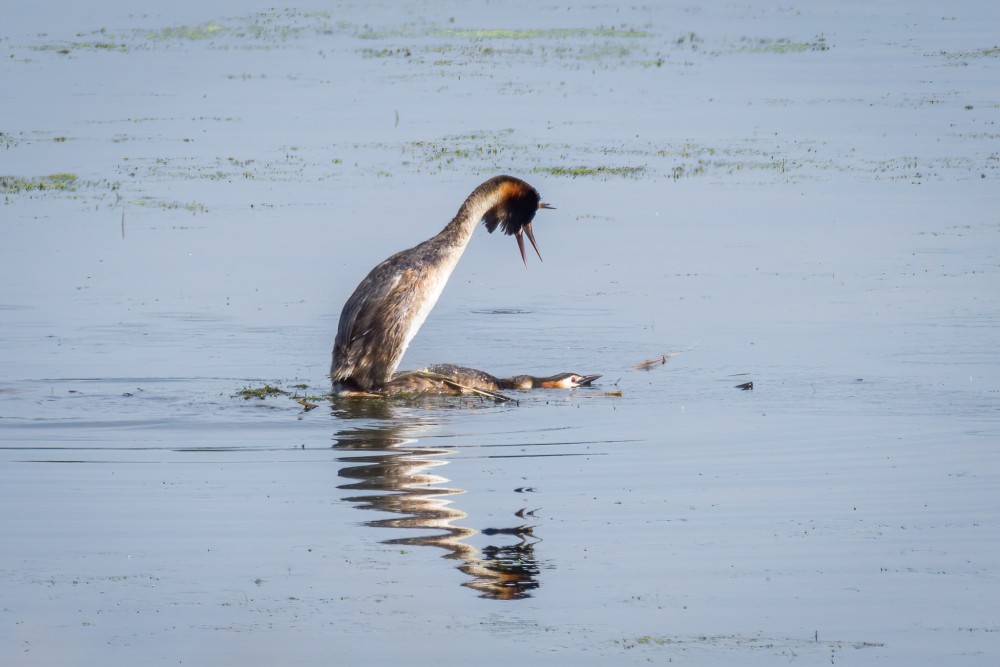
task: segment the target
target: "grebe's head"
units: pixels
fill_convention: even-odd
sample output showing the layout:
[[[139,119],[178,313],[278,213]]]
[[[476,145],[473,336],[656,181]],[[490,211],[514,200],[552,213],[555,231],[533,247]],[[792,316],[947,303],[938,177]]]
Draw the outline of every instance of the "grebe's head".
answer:
[[[596,380],[603,376],[599,375],[581,375],[574,373],[561,373],[553,376],[541,378],[528,375],[522,375],[511,377],[509,383],[512,389],[525,390],[537,388],[547,388],[570,389],[591,385]]]
[[[542,202],[538,191],[526,182],[511,176],[498,176],[483,184],[479,189],[485,195],[495,198],[496,204],[483,216],[483,222],[490,234],[500,227],[504,234],[515,236],[522,259],[527,268],[523,240],[523,235],[527,236],[540,260],[542,259],[533,235],[532,222],[538,209],[553,209],[554,207]]]

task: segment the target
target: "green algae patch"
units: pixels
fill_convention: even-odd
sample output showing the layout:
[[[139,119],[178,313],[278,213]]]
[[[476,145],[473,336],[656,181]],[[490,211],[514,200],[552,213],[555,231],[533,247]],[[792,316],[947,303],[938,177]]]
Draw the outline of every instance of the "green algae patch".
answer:
[[[437,36],[454,37],[460,37],[480,40],[485,39],[554,39],[578,37],[633,38],[644,38],[652,35],[648,32],[634,29],[624,28],[617,29],[613,28],[599,27],[592,29],[579,29],[575,28],[559,29],[441,29],[434,32]]]
[[[554,167],[536,167],[533,171],[536,173],[542,173],[554,176],[568,176],[574,178],[580,177],[607,176],[636,177],[640,175],[645,171],[645,167],[640,167],[624,166],[620,167],[600,166],[595,167],[589,166],[577,166],[571,167],[558,166]]]
[[[173,40],[190,40],[195,41],[208,39],[225,31],[225,27],[213,21],[209,21],[203,24],[192,26],[180,26],[170,27],[149,33],[148,37],[152,39]]]
[[[7,194],[15,194],[34,191],[71,191],[76,189],[77,175],[69,173],[56,173],[45,176],[34,178],[26,178],[11,176],[0,176],[0,192]]]
[[[943,56],[950,59],[964,59],[987,58],[1000,58],[1000,46],[992,46],[992,47],[949,52],[950,51],[940,51],[939,55]]]
[[[206,206],[197,202],[182,202],[162,200],[152,197],[145,196],[130,200],[129,204],[133,205],[164,210],[184,210],[194,214],[199,213],[204,213],[208,210]]]
[[[307,412],[318,407],[318,403],[330,400],[330,395],[315,395],[302,391],[308,389],[308,385],[302,384],[291,385],[295,391],[289,391],[276,386],[266,383],[260,386],[245,387],[234,394],[233,398],[241,398],[245,400],[257,399],[262,401],[270,397],[279,396],[286,397],[293,402],[299,405]]]
[[[259,387],[246,387],[236,392],[236,396],[245,400],[256,399],[263,400],[269,396],[280,395],[288,395],[289,392],[268,384],[265,384]]]
[[[643,635],[635,638],[635,643],[639,645],[654,645],[661,646],[670,643],[670,640],[664,637],[648,635]]]
[[[91,51],[124,52],[128,49],[121,36],[112,35],[104,27],[89,33],[77,33],[75,41],[66,42],[46,43],[30,46],[33,50],[43,52],[48,51],[55,52],[61,55],[68,55],[75,51]]]
[[[503,28],[490,29],[486,28],[431,28],[420,26],[408,26],[400,29],[378,30],[366,25],[354,35],[361,39],[377,40],[381,39],[425,37],[456,38],[474,40],[528,40],[565,39],[587,37],[593,37],[611,39],[651,38],[652,33],[644,30],[623,26],[617,28],[601,26],[590,28],[509,29]]]
[[[787,39],[775,39],[761,38],[753,39],[744,37],[741,41],[741,47],[736,51],[746,53],[776,53],[780,54],[791,53],[798,53],[810,51],[826,51],[830,48],[823,36],[819,36],[812,41],[806,42],[798,42]]]
[[[64,55],[80,51],[128,52],[153,48],[179,48],[194,43],[210,49],[270,49],[281,45],[296,37],[310,33],[324,35],[351,29],[344,23],[331,23],[329,14],[322,12],[299,12],[295,10],[272,10],[239,17],[223,18],[196,24],[124,29],[113,32],[103,28],[89,32],[77,32],[74,39],[42,43],[29,47],[37,51],[49,51]]]

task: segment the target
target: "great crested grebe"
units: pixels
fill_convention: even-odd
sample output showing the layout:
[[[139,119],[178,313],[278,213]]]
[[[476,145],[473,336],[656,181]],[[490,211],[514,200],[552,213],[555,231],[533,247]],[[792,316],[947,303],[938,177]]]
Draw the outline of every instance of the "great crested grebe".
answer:
[[[377,391],[365,392],[342,390],[340,396],[368,396],[372,397],[430,395],[475,396],[490,398],[499,402],[517,401],[515,399],[500,393],[499,390],[564,389],[574,389],[580,387],[588,387],[602,375],[583,375],[568,372],[542,377],[527,375],[518,375],[506,378],[499,378],[480,370],[448,364],[437,364],[423,369],[398,372]]]
[[[501,175],[484,182],[469,195],[454,218],[440,233],[412,248],[399,252],[380,263],[362,280],[343,308],[332,353],[331,380],[344,392],[379,392],[390,382],[409,344],[431,311],[470,240],[480,220],[491,234],[499,227],[504,233],[515,237],[523,262],[527,267],[523,239],[525,234],[541,260],[532,230],[532,221],[538,209],[552,207],[542,202],[538,193],[530,184],[511,176]]]
[[[599,375],[582,375],[570,372],[543,377],[528,375],[519,375],[507,378],[499,378],[479,370],[448,364],[438,364],[427,367],[427,371],[451,377],[461,384],[480,389],[495,390],[527,390],[539,388],[551,388],[570,389],[588,385],[603,376]]]

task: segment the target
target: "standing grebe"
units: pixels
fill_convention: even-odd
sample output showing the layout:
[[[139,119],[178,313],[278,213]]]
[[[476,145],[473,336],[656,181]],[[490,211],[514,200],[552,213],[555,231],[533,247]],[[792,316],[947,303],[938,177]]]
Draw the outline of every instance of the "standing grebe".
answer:
[[[491,234],[499,226],[505,234],[515,236],[523,262],[527,267],[523,239],[525,234],[541,260],[532,230],[532,221],[539,208],[553,208],[541,202],[538,192],[528,183],[510,176],[503,175],[492,178],[475,189],[465,201],[452,221],[437,235],[412,248],[393,255],[375,267],[361,282],[346,303],[341,315],[332,354],[331,379],[345,391],[380,391],[392,378],[406,349],[434,306],[478,225],[481,220]]]

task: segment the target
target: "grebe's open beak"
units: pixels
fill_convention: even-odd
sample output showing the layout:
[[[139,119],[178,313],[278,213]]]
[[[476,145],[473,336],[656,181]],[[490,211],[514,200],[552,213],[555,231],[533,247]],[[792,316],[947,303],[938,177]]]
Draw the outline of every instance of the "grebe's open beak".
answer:
[[[526,234],[540,261],[543,261],[533,235],[532,223],[530,222],[516,232],[515,236],[521,256],[526,268],[527,266],[522,234],[522,232]],[[554,207],[546,203],[539,203],[538,209],[550,209],[554,210]]]
[[[590,386],[593,382],[601,377],[601,375],[586,375],[580,377],[575,386]]]
[[[548,377],[535,379],[535,387],[565,389],[573,389],[579,387],[588,386],[602,375],[590,375],[582,376],[575,373],[561,373]]]
[[[522,233],[526,234],[540,260],[543,261],[534,238],[531,223],[529,223],[522,227],[515,235],[515,236],[522,259],[526,268],[527,266]]]

